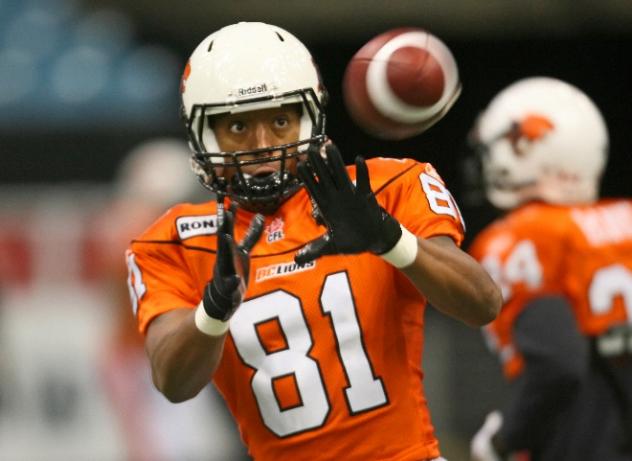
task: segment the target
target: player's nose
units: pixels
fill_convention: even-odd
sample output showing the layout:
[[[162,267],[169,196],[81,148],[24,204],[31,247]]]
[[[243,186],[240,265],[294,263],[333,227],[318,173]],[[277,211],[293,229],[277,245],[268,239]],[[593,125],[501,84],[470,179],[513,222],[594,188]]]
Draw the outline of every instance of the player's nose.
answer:
[[[277,144],[275,136],[273,130],[269,127],[262,123],[258,123],[255,127],[253,135],[254,149],[262,149],[268,147],[273,146]],[[269,156],[273,155],[274,151],[267,152],[263,152],[261,155]]]
[[[257,123],[254,128],[253,133],[253,140],[255,144],[254,148],[263,148],[271,145],[270,142],[272,137],[271,134],[270,129],[261,123]]]

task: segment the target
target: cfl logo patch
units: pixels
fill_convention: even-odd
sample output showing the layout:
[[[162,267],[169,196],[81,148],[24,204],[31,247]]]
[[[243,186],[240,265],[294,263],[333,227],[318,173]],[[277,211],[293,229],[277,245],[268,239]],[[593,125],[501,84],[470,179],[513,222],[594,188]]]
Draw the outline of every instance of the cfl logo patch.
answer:
[[[265,228],[265,232],[267,236],[267,242],[270,243],[276,242],[282,240],[284,237],[284,222],[281,217],[277,217]]]

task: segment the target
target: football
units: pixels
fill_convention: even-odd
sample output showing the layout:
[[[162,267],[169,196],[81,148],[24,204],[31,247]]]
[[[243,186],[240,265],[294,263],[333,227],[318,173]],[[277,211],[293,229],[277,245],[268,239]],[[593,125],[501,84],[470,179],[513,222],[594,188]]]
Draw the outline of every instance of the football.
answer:
[[[346,108],[353,121],[367,133],[378,138],[390,140],[400,140],[415,136],[423,132],[442,118],[454,104],[461,90],[457,64],[449,48],[436,36],[424,30],[416,28],[396,28],[374,37],[355,53],[347,65],[343,78],[343,97]]]

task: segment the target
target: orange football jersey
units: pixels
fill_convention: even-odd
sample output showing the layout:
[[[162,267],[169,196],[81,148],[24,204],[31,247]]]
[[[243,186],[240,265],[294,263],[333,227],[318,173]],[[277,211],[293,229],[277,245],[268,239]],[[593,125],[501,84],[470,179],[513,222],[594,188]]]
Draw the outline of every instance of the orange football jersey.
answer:
[[[251,253],[250,279],[245,299],[231,320],[222,360],[213,380],[227,402],[251,455],[258,460],[306,460],[323,459],[416,461],[440,456],[423,389],[422,357],[425,299],[401,272],[374,254],[326,256],[300,267],[292,260],[297,250],[326,230],[311,217],[312,207],[307,191],[301,189],[286,201],[274,215],[266,216],[264,234]],[[141,332],[145,332],[152,318],[178,307],[196,308],[211,274],[215,259],[217,222],[215,201],[198,205],[186,204],[171,209],[131,245],[127,254],[132,295]],[[410,231],[424,238],[445,234],[461,244],[463,226],[456,204],[431,165],[408,160],[375,158],[367,161],[372,187],[380,204]],[[239,209],[235,221],[236,240],[242,239],[253,214]],[[348,167],[352,180],[355,176],[355,167]]]
[[[548,294],[565,296],[571,304],[582,332],[590,336],[598,336],[617,326],[632,321],[632,200],[602,200],[594,204],[579,206],[562,206],[539,203],[534,203],[523,206],[488,226],[473,242],[470,252],[488,271],[501,288],[505,303],[498,318],[485,328],[490,347],[500,355],[506,377],[513,378],[519,374],[523,366],[523,359],[514,347],[512,337],[513,323],[531,299]]]

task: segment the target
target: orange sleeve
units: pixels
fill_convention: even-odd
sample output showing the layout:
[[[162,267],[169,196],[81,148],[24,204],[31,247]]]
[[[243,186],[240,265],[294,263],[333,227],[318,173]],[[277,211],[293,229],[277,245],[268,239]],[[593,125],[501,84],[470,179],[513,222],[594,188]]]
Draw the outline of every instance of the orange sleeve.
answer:
[[[171,310],[184,307],[193,308],[199,304],[202,294],[187,270],[186,265],[179,262],[178,247],[177,243],[163,242],[135,242],[127,253],[128,265],[131,257],[138,270],[132,272],[131,277],[140,277],[140,281],[131,279],[130,284],[141,289],[134,289],[132,296],[136,296],[137,308],[136,314],[140,333],[145,334],[149,323],[159,315]]]
[[[211,274],[202,274],[199,267],[194,267],[195,263],[185,255],[186,248],[176,234],[176,219],[182,212],[182,207],[170,210],[151,226],[148,230],[132,243],[126,254],[129,272],[128,283],[140,333],[145,334],[149,323],[159,315],[177,308],[193,308],[198,305],[202,296],[200,289],[200,278]],[[204,257],[212,268],[214,253],[205,253]]]

